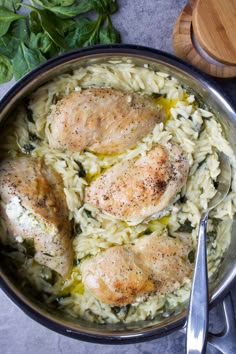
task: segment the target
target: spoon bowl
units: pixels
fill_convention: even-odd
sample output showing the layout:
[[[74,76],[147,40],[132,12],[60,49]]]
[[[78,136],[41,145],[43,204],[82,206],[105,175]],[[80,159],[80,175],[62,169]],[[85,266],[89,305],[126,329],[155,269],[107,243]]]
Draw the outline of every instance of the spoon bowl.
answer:
[[[201,354],[205,353],[207,340],[208,324],[208,284],[207,263],[206,240],[206,233],[208,217],[210,211],[221,203],[227,197],[231,183],[231,166],[228,157],[223,153],[219,153],[220,171],[217,182],[218,183],[216,195],[208,202],[208,207],[202,214],[199,225],[198,236],[198,241],[193,276],[189,305],[186,333],[186,354]]]

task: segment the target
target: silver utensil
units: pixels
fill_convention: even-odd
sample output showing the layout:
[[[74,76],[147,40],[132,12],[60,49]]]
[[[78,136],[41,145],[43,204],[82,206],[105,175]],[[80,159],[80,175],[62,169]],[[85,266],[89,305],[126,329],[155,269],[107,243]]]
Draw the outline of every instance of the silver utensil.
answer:
[[[198,235],[198,241],[191,290],[190,297],[186,333],[186,354],[200,354],[205,353],[208,329],[208,280],[207,265],[206,242],[206,231],[209,212],[223,201],[229,192],[231,181],[231,169],[229,160],[225,154],[221,153],[220,152],[219,157],[221,173],[218,177],[218,185],[217,192],[211,201],[209,202],[208,207],[203,213],[200,220]]]

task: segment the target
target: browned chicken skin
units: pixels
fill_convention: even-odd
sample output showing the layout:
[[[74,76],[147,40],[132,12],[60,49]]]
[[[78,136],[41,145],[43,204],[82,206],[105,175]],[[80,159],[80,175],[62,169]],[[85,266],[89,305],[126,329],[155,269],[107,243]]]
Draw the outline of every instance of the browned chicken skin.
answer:
[[[13,160],[5,160],[0,165],[0,194],[3,205],[1,205],[1,215],[5,220],[9,231],[15,238],[20,237],[23,239],[33,239],[36,253],[35,260],[39,263],[55,270],[65,278],[71,268],[73,259],[70,223],[68,217],[68,212],[61,177],[51,168],[47,166],[40,160],[24,157]]]
[[[139,140],[150,132],[151,132],[155,125],[161,121],[163,116],[163,112],[159,106],[157,106],[153,99],[148,96],[142,96],[135,93],[122,92],[111,88],[92,88],[77,92],[73,92],[58,102],[56,106],[56,110],[48,117],[47,121],[46,134],[51,148],[62,148],[74,151],[79,151],[88,149],[94,152],[108,154],[122,151],[134,145]]]
[[[120,162],[112,167],[94,181],[86,188],[85,195],[85,201],[96,206],[105,212],[119,219],[125,220],[130,223],[137,224],[150,216],[159,212],[169,205],[171,201],[180,190],[186,180],[189,168],[187,160],[181,148],[177,145],[169,143],[165,147],[161,145],[155,145],[146,155],[139,158]]]
[[[135,241],[133,245],[116,246],[105,251],[86,261],[82,265],[82,277],[85,287],[99,300],[113,306],[122,306],[135,302],[138,297],[171,292],[177,289],[184,281],[185,277],[189,277],[192,270],[192,266],[188,259],[188,255],[191,249],[190,242],[184,242],[179,239],[170,237],[166,235],[159,236],[153,235],[143,237]]]

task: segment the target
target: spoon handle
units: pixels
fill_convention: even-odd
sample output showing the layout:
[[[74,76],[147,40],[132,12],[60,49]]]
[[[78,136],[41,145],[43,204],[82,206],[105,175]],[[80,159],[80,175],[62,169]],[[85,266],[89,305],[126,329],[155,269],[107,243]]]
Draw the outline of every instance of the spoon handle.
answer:
[[[188,317],[186,331],[186,354],[201,354],[205,353],[207,340],[208,324],[208,281],[207,268],[206,245],[206,231],[208,216],[208,211],[202,215],[199,226],[198,236],[198,240],[196,256],[193,276],[191,292],[190,297]]]

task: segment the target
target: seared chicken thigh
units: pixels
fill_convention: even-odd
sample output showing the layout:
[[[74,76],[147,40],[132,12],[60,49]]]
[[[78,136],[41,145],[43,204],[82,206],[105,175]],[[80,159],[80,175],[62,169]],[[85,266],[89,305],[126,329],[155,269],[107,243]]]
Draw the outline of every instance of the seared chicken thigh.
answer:
[[[47,119],[46,134],[51,148],[62,148],[74,151],[79,151],[88,149],[94,152],[107,154],[119,152],[133,146],[139,140],[150,132],[151,132],[155,125],[161,121],[163,116],[163,112],[150,96],[142,96],[138,94],[119,91],[111,88],[91,88],[80,92],[76,91],[63,98],[57,103],[56,108]]]
[[[99,300],[113,306],[122,306],[134,302],[138,297],[171,292],[178,288],[184,281],[185,277],[189,277],[192,270],[192,266],[188,259],[188,255],[191,249],[191,244],[188,242],[184,242],[177,238],[168,237],[167,235],[157,236],[153,234],[136,240],[133,245],[118,246],[112,247],[90,259],[82,262],[82,278],[86,288]]]
[[[23,157],[12,160],[5,160],[0,165],[0,185],[1,207],[1,214],[7,225],[8,230],[15,238],[30,239],[34,239],[35,252],[35,260],[39,263],[48,267],[56,271],[64,277],[66,277],[72,265],[73,256],[72,252],[71,229],[68,217],[68,212],[61,177],[51,168],[47,166],[40,160]]]
[[[115,217],[126,221],[132,224],[137,224],[150,216],[159,212],[169,205],[171,201],[180,190],[186,180],[189,167],[187,160],[181,148],[177,145],[169,143],[166,146],[156,145],[144,156],[142,156],[137,159],[132,159],[120,162],[113,166],[102,175],[92,182],[90,186],[86,188],[85,195],[85,201],[97,207],[103,211]]]

